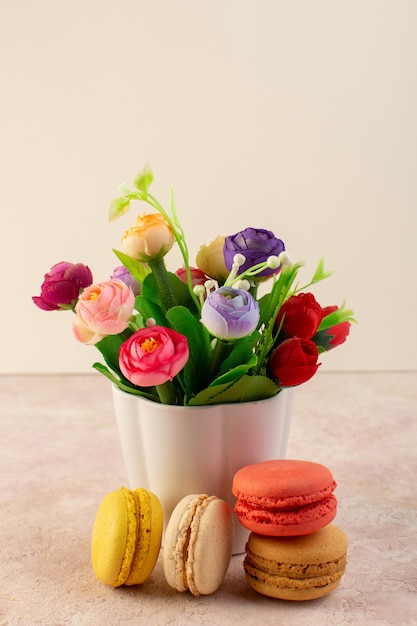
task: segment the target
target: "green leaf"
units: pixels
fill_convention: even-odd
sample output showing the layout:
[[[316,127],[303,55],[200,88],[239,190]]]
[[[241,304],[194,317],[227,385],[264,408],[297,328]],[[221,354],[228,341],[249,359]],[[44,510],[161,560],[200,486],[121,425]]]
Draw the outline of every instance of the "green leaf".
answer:
[[[108,366],[114,371],[121,374],[119,367],[119,355],[120,347],[127,337],[124,335],[118,335],[109,335],[105,337],[98,342],[95,347],[99,350]]]
[[[333,271],[325,271],[324,268],[324,258],[322,257],[319,262],[317,266],[311,282],[312,282],[312,284],[316,283],[325,279],[332,275]]]
[[[264,376],[252,376],[244,375],[238,381],[231,385],[226,384],[208,388],[202,391],[189,401],[189,405],[196,406],[209,404],[232,403],[236,403],[253,401],[265,399],[276,395],[280,388],[270,379]]]
[[[238,365],[232,369],[230,369],[210,383],[210,387],[216,386],[224,383],[228,383],[233,382],[242,377],[242,375],[257,364],[257,357],[253,354],[247,361]]]
[[[167,314],[167,318],[175,330],[185,336],[187,340],[189,351],[189,358],[181,373],[183,376],[186,396],[190,397],[192,393],[197,389],[201,389],[207,382],[211,354],[210,339],[208,331],[192,314],[188,309],[182,306],[176,306],[169,310]]]
[[[325,330],[334,326],[342,322],[348,321],[351,322],[356,323],[354,316],[353,310],[347,309],[345,307],[345,302],[338,309],[324,317],[321,322],[317,330],[317,332]]]
[[[140,313],[142,317],[145,322],[150,318],[154,319],[157,325],[164,326],[170,326],[167,321],[164,309],[158,303],[142,294],[136,297],[136,308]]]
[[[232,349],[229,355],[223,362],[218,373],[223,374],[244,363],[247,363],[254,356],[254,349],[260,337],[260,333],[256,330],[252,335],[234,341]]]
[[[150,270],[148,266],[140,261],[131,257],[123,252],[113,249],[113,251],[120,261],[138,282],[142,283],[146,277],[150,272]]]
[[[136,189],[143,193],[144,197],[146,198],[148,194],[148,190],[154,180],[154,176],[149,164],[148,163],[142,170],[136,177],[133,183]]]
[[[121,390],[132,394],[141,396],[153,401],[159,401],[158,396],[147,391],[145,391],[141,388],[131,385],[128,381],[124,382],[113,375],[103,364],[97,362],[93,364],[93,368],[106,377]]]
[[[109,208],[109,213],[108,217],[109,221],[113,221],[118,218],[122,216],[128,212],[130,207],[130,199],[124,196],[122,197],[118,197],[113,200]]]
[[[191,297],[187,284],[182,281],[174,274],[167,271],[167,275],[175,300],[178,305],[183,305],[191,311],[196,311],[195,304]],[[154,275],[150,273],[143,282],[142,289],[142,294],[157,303],[162,307],[164,306],[158,285]]]
[[[275,281],[270,292],[266,294],[259,300],[260,310],[260,319],[261,323],[266,324],[272,320],[274,320],[280,308],[285,300],[292,292],[291,288],[297,276],[299,270],[303,265],[303,263],[297,263],[292,265],[284,265],[278,277]]]

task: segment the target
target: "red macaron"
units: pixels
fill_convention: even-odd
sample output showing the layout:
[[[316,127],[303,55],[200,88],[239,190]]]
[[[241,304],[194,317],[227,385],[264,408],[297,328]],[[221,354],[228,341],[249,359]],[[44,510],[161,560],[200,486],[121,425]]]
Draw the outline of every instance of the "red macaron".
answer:
[[[252,532],[269,536],[298,536],[310,534],[329,524],[336,517],[337,499],[333,494],[336,484],[329,469],[321,464],[308,461],[287,459],[267,461],[246,466],[237,471],[234,477],[232,491],[236,498],[235,511],[241,524]]]

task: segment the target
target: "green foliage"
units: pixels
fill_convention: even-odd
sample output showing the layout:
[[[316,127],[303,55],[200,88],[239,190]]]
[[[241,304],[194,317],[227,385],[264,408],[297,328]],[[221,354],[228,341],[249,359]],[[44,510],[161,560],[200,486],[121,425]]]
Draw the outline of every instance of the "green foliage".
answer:
[[[109,221],[113,221],[118,218],[122,216],[128,212],[130,207],[130,199],[127,197],[116,197],[112,202],[109,209]]]
[[[247,402],[265,399],[276,395],[280,389],[272,380],[264,376],[252,376],[244,375],[232,384],[224,384],[212,386],[205,389],[190,400],[189,404],[193,406],[224,403],[232,403]]]
[[[355,323],[356,321],[353,314],[353,311],[345,308],[345,302],[338,309],[324,317],[319,326],[318,332],[325,330],[334,326],[342,322],[346,321]]]
[[[120,261],[138,282],[142,283],[146,277],[150,272],[150,268],[145,264],[138,260],[133,258],[122,252],[115,249],[112,250],[116,255]]]
[[[133,182],[134,186],[138,191],[142,193],[145,198],[148,196],[148,191],[154,179],[154,175],[148,163],[143,169],[136,177]]]
[[[203,388],[207,383],[211,356],[210,337],[208,332],[204,326],[196,319],[188,309],[183,306],[176,306],[169,310],[166,317],[172,328],[187,338],[189,350],[189,358],[187,362],[179,376],[183,377],[185,394],[187,399],[192,397],[196,390]]]

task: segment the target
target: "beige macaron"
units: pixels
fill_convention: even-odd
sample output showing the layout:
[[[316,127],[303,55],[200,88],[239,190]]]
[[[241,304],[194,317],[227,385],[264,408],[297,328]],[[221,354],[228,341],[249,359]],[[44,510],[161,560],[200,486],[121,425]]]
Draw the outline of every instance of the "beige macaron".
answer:
[[[177,505],[173,511],[166,528],[163,552],[163,567],[166,580],[171,587],[181,592],[188,590],[195,596],[212,594],[221,586],[228,569],[232,553],[233,531],[233,520],[231,508],[225,501],[215,496],[208,496],[204,494],[192,494],[183,498]]]

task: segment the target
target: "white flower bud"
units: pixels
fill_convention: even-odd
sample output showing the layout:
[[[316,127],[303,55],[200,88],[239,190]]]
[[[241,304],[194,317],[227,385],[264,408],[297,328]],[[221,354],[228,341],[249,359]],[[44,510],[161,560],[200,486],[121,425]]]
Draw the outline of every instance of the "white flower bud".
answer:
[[[237,253],[233,258],[233,263],[235,264],[239,267],[243,265],[246,261],[246,259],[244,255],[240,253]]]
[[[205,294],[205,289],[203,285],[199,284],[193,287],[193,291],[196,296],[199,297]]]
[[[212,279],[210,279],[204,282],[204,288],[205,288],[207,292],[214,288],[215,289],[218,287],[217,282]]]
[[[156,326],[156,320],[153,318],[148,318],[146,321],[146,327],[150,328],[154,326]]]
[[[243,280],[238,280],[234,285],[235,288],[238,289],[246,291],[249,291],[251,285],[249,281],[245,279],[241,279]]]
[[[282,251],[279,255],[278,257],[280,265],[292,265],[292,262],[290,257],[286,251]]]
[[[272,255],[268,257],[267,262],[267,267],[271,269],[276,269],[278,268],[280,264],[280,260],[278,256],[274,255]]]

